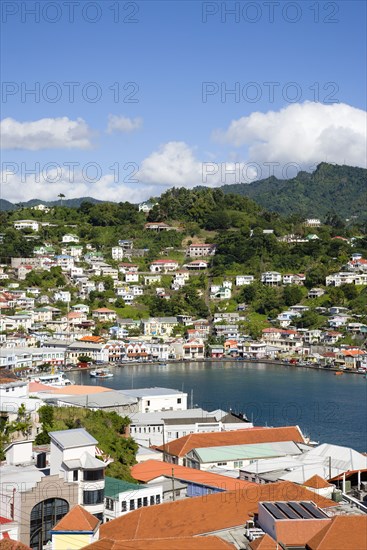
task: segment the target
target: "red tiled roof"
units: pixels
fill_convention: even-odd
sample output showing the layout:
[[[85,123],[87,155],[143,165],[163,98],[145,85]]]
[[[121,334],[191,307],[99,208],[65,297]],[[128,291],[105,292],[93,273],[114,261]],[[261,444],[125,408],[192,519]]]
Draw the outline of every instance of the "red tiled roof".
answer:
[[[236,550],[233,545],[215,536],[207,536],[203,537],[180,537],[153,539],[130,540],[125,541],[109,539],[105,538],[85,547],[84,550]]]
[[[187,481],[203,485],[228,491],[243,489],[246,487],[253,486],[253,483],[244,480],[236,479],[202,470],[199,470],[156,460],[150,460],[134,465],[131,469],[131,475],[137,480],[143,482],[148,482],[161,476],[172,477],[172,471],[175,478],[183,481]]]
[[[164,503],[157,506],[143,507],[100,526],[100,537],[121,540],[157,539],[163,538],[169,533],[171,537],[187,537],[209,533],[242,525],[256,513],[259,501],[311,500],[323,508],[335,506],[335,502],[324,498],[300,486],[290,482],[279,482],[264,485],[252,484],[242,490],[207,495],[203,498],[197,497]]]
[[[316,474],[303,483],[305,484],[304,485],[308,487],[318,489],[330,487],[330,484],[325,480],[318,475]]]
[[[28,546],[16,540],[10,539],[8,537],[0,540],[0,549],[3,550],[32,550]]]
[[[251,550],[278,550],[278,543],[267,534],[265,534],[265,535],[251,542],[249,546]]]
[[[171,455],[182,457],[195,448],[201,448],[219,446],[225,446],[275,442],[282,441],[291,441],[305,443],[304,438],[298,426],[286,426],[288,427],[267,428],[261,427],[251,429],[247,428],[240,430],[229,431],[216,433],[211,432],[191,434],[177,439],[163,446],[158,447],[159,450],[164,451]]]
[[[0,524],[3,524],[10,523],[14,520],[1,516],[0,517]]]
[[[86,510],[80,505],[76,505],[53,527],[52,531],[81,531],[94,532],[100,521],[93,515]]]
[[[342,516],[336,516],[320,531],[307,541],[306,550],[335,550],[339,549],[348,550],[367,550],[367,515],[357,515],[349,516],[346,515]]]

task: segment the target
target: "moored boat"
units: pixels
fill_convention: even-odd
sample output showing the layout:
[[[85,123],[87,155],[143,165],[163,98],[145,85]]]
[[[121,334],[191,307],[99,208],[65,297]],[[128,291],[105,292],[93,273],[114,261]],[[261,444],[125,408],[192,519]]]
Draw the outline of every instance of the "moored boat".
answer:
[[[113,375],[108,369],[100,368],[102,369],[97,369],[89,372],[90,376],[95,378],[100,379],[112,378],[114,376]]]

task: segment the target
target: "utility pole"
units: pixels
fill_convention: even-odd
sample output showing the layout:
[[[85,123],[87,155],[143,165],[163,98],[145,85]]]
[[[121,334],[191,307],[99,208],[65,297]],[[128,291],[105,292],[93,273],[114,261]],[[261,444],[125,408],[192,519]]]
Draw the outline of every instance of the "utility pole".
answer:
[[[175,493],[174,478],[174,468],[172,468],[172,487],[173,501],[175,501]]]

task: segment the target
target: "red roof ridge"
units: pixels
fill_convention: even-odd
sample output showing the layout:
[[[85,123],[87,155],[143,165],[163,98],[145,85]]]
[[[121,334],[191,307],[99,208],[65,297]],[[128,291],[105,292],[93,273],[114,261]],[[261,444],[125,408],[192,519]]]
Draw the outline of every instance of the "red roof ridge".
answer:
[[[311,488],[319,489],[329,487],[331,486],[331,484],[327,482],[327,481],[317,474],[316,474],[304,482],[304,485]]]
[[[71,532],[80,531],[94,531],[100,522],[96,517],[79,505],[75,505],[53,528],[52,531],[73,531]]]

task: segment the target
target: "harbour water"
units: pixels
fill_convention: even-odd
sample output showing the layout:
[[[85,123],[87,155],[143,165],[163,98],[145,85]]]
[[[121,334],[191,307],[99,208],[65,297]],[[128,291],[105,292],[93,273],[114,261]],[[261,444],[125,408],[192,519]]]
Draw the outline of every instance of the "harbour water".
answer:
[[[69,378],[79,384],[90,385],[100,385],[114,389],[126,389],[159,386],[183,390],[188,393],[188,403],[207,410],[222,409],[244,414],[257,425],[276,426],[294,424],[298,424],[305,435],[316,441],[348,446],[363,452],[367,452],[367,381],[364,376],[354,375],[334,376],[333,372],[292,367],[284,367],[262,363],[246,364],[235,362],[174,363],[163,366],[146,365],[142,364],[110,368],[115,377],[103,381],[90,378],[88,372],[68,372]]]

